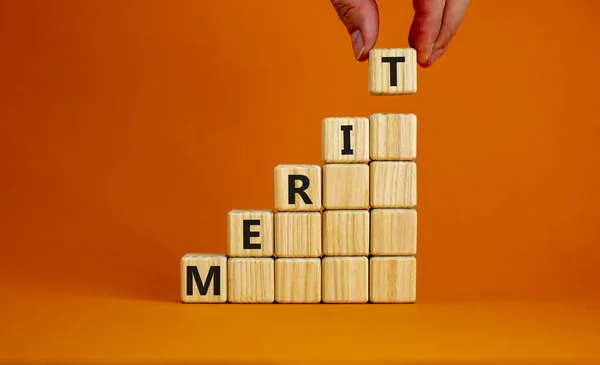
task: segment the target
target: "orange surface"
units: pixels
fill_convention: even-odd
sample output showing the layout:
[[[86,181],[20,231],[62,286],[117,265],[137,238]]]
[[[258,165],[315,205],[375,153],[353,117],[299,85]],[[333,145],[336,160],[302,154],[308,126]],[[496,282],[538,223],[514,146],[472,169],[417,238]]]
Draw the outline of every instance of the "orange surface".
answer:
[[[257,1],[0,1],[0,361],[126,362],[131,361],[308,359],[339,360],[384,359],[459,360],[547,359],[600,360],[600,209],[600,165],[598,109],[600,2],[474,0],[451,50],[431,69],[420,69],[416,96],[374,97],[367,93],[367,65],[353,61],[349,38],[327,1],[287,2]],[[375,112],[412,112],[418,116],[419,217],[418,304],[410,306],[187,306],[179,303],[179,259],[187,252],[225,252],[227,211],[234,209],[273,207],[273,167],[280,163],[320,163],[320,119],[326,116],[365,116]],[[409,2],[382,0],[379,47],[405,47],[412,13]]]

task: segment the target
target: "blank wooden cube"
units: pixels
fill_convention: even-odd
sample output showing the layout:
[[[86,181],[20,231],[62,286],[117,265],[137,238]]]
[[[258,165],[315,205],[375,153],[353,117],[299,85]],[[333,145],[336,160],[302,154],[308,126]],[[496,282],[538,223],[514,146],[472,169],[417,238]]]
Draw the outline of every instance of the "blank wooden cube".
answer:
[[[232,303],[272,303],[274,300],[274,258],[230,258],[228,262],[228,300]]]
[[[275,301],[279,303],[319,303],[321,299],[321,260],[318,258],[279,258],[275,260]]]
[[[416,192],[417,188],[416,167],[416,163],[412,162],[399,162],[375,161],[370,163],[370,205],[374,208],[411,208],[415,206],[417,202]]]
[[[278,257],[320,257],[322,252],[321,227],[321,212],[279,212],[275,214],[275,252]]]
[[[392,256],[415,255],[417,251],[417,212],[413,209],[374,209],[370,211],[371,225],[370,253],[374,256]]]
[[[416,259],[413,257],[372,257],[370,260],[370,293],[369,298],[372,303],[412,303],[416,301]]]
[[[365,163],[369,161],[369,119],[362,117],[333,117],[322,119],[322,158],[325,163]]]
[[[325,209],[369,209],[369,166],[365,164],[325,164],[323,167],[323,205]]]
[[[368,289],[369,273],[367,257],[326,257],[322,259],[322,301],[325,303],[367,303],[369,294]]]
[[[181,260],[181,300],[185,303],[223,303],[227,301],[227,256],[223,254],[186,254]]]
[[[369,233],[370,229],[369,220],[370,216],[368,210],[327,210],[323,212],[323,254],[329,256],[367,256],[369,253]]]
[[[416,50],[409,48],[400,48],[396,49],[372,49],[369,53],[369,90],[371,94],[378,95],[405,94],[414,94],[417,90],[417,59]]]
[[[273,212],[266,210],[233,210],[228,213],[227,222],[227,248],[229,257],[264,257],[273,256],[274,248],[274,237]]]
[[[395,114],[377,113],[370,116],[370,158],[373,160],[412,160],[416,159],[417,139],[416,133],[417,129],[417,117],[413,114]]]
[[[275,198],[275,209],[279,211],[319,211],[321,207],[321,168],[317,165],[279,165],[275,167],[275,178],[274,182]]]

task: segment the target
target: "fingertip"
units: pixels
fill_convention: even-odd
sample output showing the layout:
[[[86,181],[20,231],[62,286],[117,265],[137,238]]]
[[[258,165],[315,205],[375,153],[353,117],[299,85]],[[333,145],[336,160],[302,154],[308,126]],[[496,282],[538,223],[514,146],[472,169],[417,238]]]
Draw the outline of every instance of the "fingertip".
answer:
[[[357,61],[362,62],[367,61],[369,58],[369,53],[370,49],[368,49],[365,47],[364,46],[359,56],[358,58],[357,56]]]
[[[375,45],[378,34],[378,29],[379,17],[377,3],[373,0],[331,0],[332,3],[340,19],[346,27],[351,37],[354,58],[359,61],[364,61],[368,59],[368,53]]]
[[[417,50],[417,62],[420,66],[424,67],[428,67],[429,65],[430,58],[428,53],[426,52],[421,51]]]
[[[429,58],[427,63],[428,65],[427,67],[432,65],[434,63],[440,58],[442,57],[448,48],[448,46],[446,46],[439,49],[435,50]]]
[[[362,34],[362,32],[358,29],[351,33],[351,40],[355,59],[360,60],[363,55],[365,47],[364,40]]]
[[[428,47],[423,47],[422,43],[417,42],[411,38],[409,38],[409,45],[416,50],[417,54],[417,62],[420,66],[424,67],[428,67],[430,64],[430,60],[434,44]]]
[[[357,59],[360,61],[366,61],[369,57],[369,52],[375,45],[378,37],[379,25],[379,16],[376,4],[371,10],[371,11],[365,14],[364,22],[362,25],[361,33],[363,37],[364,46],[360,55]]]

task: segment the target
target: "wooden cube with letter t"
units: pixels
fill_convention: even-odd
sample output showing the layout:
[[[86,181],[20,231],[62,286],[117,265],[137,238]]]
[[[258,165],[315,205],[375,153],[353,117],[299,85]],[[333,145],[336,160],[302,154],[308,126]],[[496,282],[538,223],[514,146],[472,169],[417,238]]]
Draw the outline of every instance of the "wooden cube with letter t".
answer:
[[[274,235],[273,212],[268,210],[233,210],[228,213],[227,222],[227,247],[229,257],[269,257],[273,255],[274,249]]]
[[[223,254],[186,254],[181,260],[181,300],[185,303],[223,303],[227,301],[227,256]]]
[[[416,50],[411,48],[399,48],[395,49],[372,49],[369,53],[369,90],[371,94],[378,95],[405,94],[414,94],[417,90],[417,61]]]
[[[321,168],[317,165],[279,165],[275,167],[274,176],[275,209],[279,211],[319,211],[321,207]]]

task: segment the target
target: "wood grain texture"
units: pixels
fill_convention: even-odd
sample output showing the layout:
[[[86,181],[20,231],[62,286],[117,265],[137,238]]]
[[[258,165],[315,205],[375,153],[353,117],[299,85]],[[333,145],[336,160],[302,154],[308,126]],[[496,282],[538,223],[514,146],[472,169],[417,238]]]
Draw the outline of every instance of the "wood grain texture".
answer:
[[[233,210],[228,213],[227,220],[227,249],[229,257],[268,257],[273,256],[274,250],[274,225],[273,220],[274,212],[267,210]],[[248,246],[244,248],[244,221],[248,222],[248,229],[251,235]],[[259,248],[253,248],[259,245]],[[256,233],[259,237],[255,237]]]
[[[373,161],[370,165],[370,205],[374,208],[413,208],[417,203],[417,190],[416,163],[412,162],[403,162]]]
[[[369,211],[365,210],[325,210],[323,213],[323,254],[329,256],[367,256],[369,253],[369,236],[370,226],[369,222],[370,216]]]
[[[367,257],[326,257],[322,259],[322,301],[325,303],[367,303],[369,294],[368,287],[369,276],[368,261]]]
[[[230,258],[228,261],[228,301],[232,303],[272,303],[274,300],[274,258]]]
[[[415,114],[401,114],[377,113],[370,116],[370,156],[371,160],[402,160],[409,161],[416,159],[417,147],[417,119]]]
[[[181,258],[180,272],[181,280],[181,301],[185,303],[223,303],[227,301],[227,256],[224,254],[187,254]],[[197,269],[198,278],[193,273],[188,271],[188,267]],[[190,294],[188,288],[192,289]],[[197,281],[199,276],[200,282]]]
[[[322,224],[320,212],[279,212],[275,214],[275,254],[279,257],[320,257],[322,253]]]
[[[362,117],[331,117],[322,119],[322,158],[325,163],[365,163],[369,161],[369,119]],[[344,137],[349,132],[349,145],[345,146]],[[342,128],[348,130],[343,132]]]
[[[323,205],[325,209],[369,209],[369,166],[365,164],[325,164],[323,167]]]
[[[322,190],[321,179],[321,167],[317,165],[279,165],[275,167],[274,176],[275,209],[278,211],[319,211],[321,207],[321,194]],[[308,187],[300,180],[294,180],[295,188],[305,187],[307,189],[301,190],[307,195],[304,198],[300,193],[290,194],[289,187],[289,175],[300,175],[308,178]]]
[[[392,256],[415,255],[417,252],[417,211],[413,209],[374,209],[370,211],[371,228],[370,253],[374,256]]]
[[[369,93],[376,95],[407,94],[414,94],[417,90],[417,70],[416,51],[411,48],[405,48],[387,49],[381,48],[379,49],[372,49],[369,53]],[[392,86],[392,81],[390,69],[392,65],[383,61],[383,57],[404,57],[404,62],[398,62],[396,65],[396,86]]]
[[[321,260],[318,258],[279,258],[275,260],[275,301],[279,303],[319,303],[321,299]]]
[[[370,293],[369,298],[372,303],[412,303],[416,301],[416,259],[413,257],[372,257],[370,260]]]

